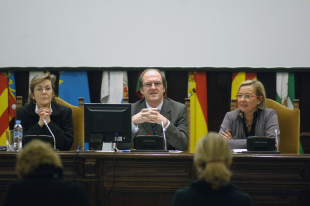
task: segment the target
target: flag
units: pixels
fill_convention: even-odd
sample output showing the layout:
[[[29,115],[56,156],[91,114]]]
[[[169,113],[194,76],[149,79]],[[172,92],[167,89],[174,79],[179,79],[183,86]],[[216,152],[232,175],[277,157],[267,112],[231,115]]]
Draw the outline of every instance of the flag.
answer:
[[[236,99],[236,96],[238,92],[239,85],[243,82],[247,80],[253,80],[251,79],[257,80],[257,77],[256,72],[233,72],[232,78],[231,95],[231,99]],[[236,102],[237,104],[237,109],[238,107],[238,101]]]
[[[31,81],[36,75],[44,73],[44,71],[30,71],[29,74],[29,94],[31,92],[30,89],[30,85]]]
[[[103,71],[101,89],[101,95],[100,99],[102,103],[123,103],[123,99],[128,99],[128,78],[127,71]]]
[[[0,72],[0,136],[0,145],[6,146],[6,130],[9,130],[9,107],[8,109],[9,102],[8,104],[9,97],[8,84],[8,80],[7,76],[4,72]]]
[[[188,77],[188,96],[190,99],[191,122],[190,135],[190,152],[195,152],[196,145],[201,137],[207,134],[208,130],[207,124],[208,120],[207,115],[208,114],[207,109],[207,77],[206,72],[189,72]]]
[[[276,75],[276,91],[277,89],[276,101],[286,107],[292,109],[294,109],[295,89],[295,80],[294,73],[281,72],[277,72]],[[303,149],[301,144],[301,142],[299,146],[300,154],[304,154]]]
[[[76,106],[78,106],[79,102],[79,97],[84,97],[84,103],[90,103],[90,96],[89,89],[87,72],[66,72],[62,71],[60,72],[59,81],[59,98],[60,98],[70,104]]]
[[[141,70],[138,74],[138,78],[136,88],[136,92],[135,92],[137,96],[141,99],[143,99],[142,95],[139,88],[139,79],[142,73],[142,72]],[[164,78],[165,76],[165,71],[160,71],[163,76]],[[165,94],[165,97],[167,97],[167,91]]]
[[[15,76],[14,72],[9,72],[7,73],[8,79],[8,86],[9,90],[8,96],[9,100],[8,104],[9,120],[10,121],[15,117],[16,113],[16,91]]]
[[[139,88],[139,80],[142,73],[142,72],[141,70],[138,74],[138,78],[136,88],[136,92],[135,92],[137,96],[141,99],[143,98]]]

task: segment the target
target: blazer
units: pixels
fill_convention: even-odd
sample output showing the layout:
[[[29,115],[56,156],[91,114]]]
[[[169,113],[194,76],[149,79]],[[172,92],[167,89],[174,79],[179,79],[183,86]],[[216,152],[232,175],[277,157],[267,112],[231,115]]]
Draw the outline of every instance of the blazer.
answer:
[[[74,128],[72,120],[72,109],[54,102],[51,102],[52,111],[53,111],[50,117],[51,121],[48,124],[55,137],[56,143],[56,148],[60,150],[68,150],[71,148],[74,141]],[[41,128],[38,123],[39,119],[39,115],[35,111],[36,104],[31,103],[21,107],[17,109],[16,114],[18,119],[21,120],[21,124],[23,127],[23,135],[52,135],[48,129],[45,125]]]
[[[187,109],[185,105],[168,98],[164,98],[162,108],[160,114],[167,118],[170,122],[170,124],[165,132],[167,143],[167,150],[181,150],[183,151],[187,149],[188,143],[188,131],[187,127],[188,123],[187,116]],[[154,135],[151,123],[145,122],[138,125],[139,129],[137,133],[132,133],[132,142],[136,135]],[[143,108],[147,108],[146,104],[145,99],[143,99],[131,105],[131,112],[132,116],[140,112]],[[131,148],[132,144],[126,144],[118,143],[117,145],[118,149],[127,149]],[[156,135],[163,135],[162,126],[158,124],[156,130]]]
[[[241,191],[236,187],[230,183],[223,187],[218,190],[214,190],[209,183],[204,180],[197,180],[184,189],[179,189],[174,196],[172,206],[191,206],[193,205],[198,206],[202,206],[206,205],[211,206],[249,206],[253,205],[251,198],[248,194]]]
[[[233,140],[229,140],[230,146],[231,144],[232,149],[239,149],[246,148],[246,136],[243,125],[243,119],[240,113],[240,108],[230,112],[227,112],[221,126],[219,133],[220,134],[227,129],[232,133]],[[275,110],[268,108],[263,109],[265,110],[257,109],[257,118],[255,126],[255,136],[262,136],[275,137],[275,130],[277,130],[279,135],[280,133],[278,119],[277,115]]]
[[[33,172],[20,179],[11,182],[6,195],[3,201],[2,205],[5,206],[23,205],[24,206],[56,206],[66,206],[70,205],[81,206],[89,206],[91,205],[85,192],[78,184],[74,183],[63,178],[63,170],[50,165],[42,165]]]

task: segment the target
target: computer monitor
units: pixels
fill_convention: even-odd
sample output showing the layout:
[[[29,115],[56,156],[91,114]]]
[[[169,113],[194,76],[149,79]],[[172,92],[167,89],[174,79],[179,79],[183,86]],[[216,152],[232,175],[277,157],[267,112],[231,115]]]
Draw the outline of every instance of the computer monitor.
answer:
[[[131,143],[131,104],[112,104],[90,103],[84,103],[84,141],[90,143],[101,143],[105,142],[120,143]]]

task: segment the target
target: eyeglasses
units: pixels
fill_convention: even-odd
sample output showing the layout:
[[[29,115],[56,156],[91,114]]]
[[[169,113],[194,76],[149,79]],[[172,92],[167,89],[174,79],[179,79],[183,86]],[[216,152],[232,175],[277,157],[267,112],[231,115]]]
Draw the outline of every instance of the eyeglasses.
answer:
[[[148,82],[143,85],[142,86],[147,88],[151,88],[154,83],[154,85],[156,87],[158,87],[162,85],[164,83],[160,82],[155,82],[155,83]]]
[[[242,94],[238,94],[234,97],[237,97],[239,100],[244,98],[245,100],[249,100],[254,97],[262,97],[260,96],[253,96],[250,94],[240,95]]]
[[[46,92],[50,92],[51,90],[51,88],[49,87],[45,88],[38,88],[34,90],[40,93],[42,93],[44,89]]]

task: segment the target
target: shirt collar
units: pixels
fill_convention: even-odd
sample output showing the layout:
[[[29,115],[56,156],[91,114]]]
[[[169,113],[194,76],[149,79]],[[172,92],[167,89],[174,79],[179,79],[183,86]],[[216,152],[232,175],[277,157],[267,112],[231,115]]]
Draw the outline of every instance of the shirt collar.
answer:
[[[239,118],[239,117],[243,119],[244,118],[244,114],[240,109],[239,114],[237,118]],[[257,109],[254,113],[254,117],[256,114],[256,116],[260,116],[259,115],[261,111],[261,109]]]
[[[36,104],[35,109],[35,113],[38,114],[39,108],[37,104],[38,103],[34,103]],[[50,105],[51,115],[53,111],[52,112],[51,102]]]
[[[163,100],[156,108],[160,111],[162,107],[163,103]],[[149,105],[148,105],[147,101],[146,104],[147,108],[153,108]]]

